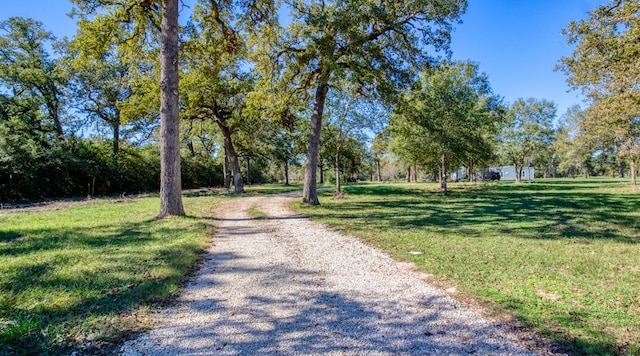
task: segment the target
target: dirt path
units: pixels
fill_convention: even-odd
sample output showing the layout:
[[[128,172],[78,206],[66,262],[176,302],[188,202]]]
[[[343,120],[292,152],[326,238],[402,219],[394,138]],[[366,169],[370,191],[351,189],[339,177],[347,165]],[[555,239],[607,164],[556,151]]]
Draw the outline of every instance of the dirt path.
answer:
[[[387,256],[351,237],[346,237],[292,213],[287,207],[289,196],[250,197],[229,201],[217,211],[218,232],[202,266],[186,289],[177,307],[162,312],[158,315],[159,327],[126,344],[121,350],[124,355],[203,355],[344,354],[371,355],[482,354],[522,355],[533,353],[517,345],[513,335],[448,297],[445,293],[428,285],[406,265],[399,264]],[[247,211],[253,208],[268,214],[268,219],[250,219]]]

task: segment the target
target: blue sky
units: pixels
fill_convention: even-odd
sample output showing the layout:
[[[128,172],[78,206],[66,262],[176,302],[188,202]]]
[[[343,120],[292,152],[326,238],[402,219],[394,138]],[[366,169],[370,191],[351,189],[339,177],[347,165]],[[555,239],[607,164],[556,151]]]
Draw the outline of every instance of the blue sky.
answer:
[[[519,98],[531,97],[552,100],[558,105],[558,116],[562,115],[572,104],[581,104],[581,98],[577,92],[569,92],[564,73],[553,70],[560,58],[571,54],[572,50],[560,32],[572,20],[577,20],[585,17],[587,13],[608,0],[469,0],[468,12],[462,17],[463,24],[457,25],[452,37],[453,60],[471,60],[479,64],[481,71],[487,73],[495,93],[504,97],[507,102],[512,102]],[[65,15],[73,8],[68,0],[20,0],[18,1],[5,1],[0,8],[0,19],[3,20],[11,16],[30,17],[43,22],[46,28],[58,37],[73,36],[76,22]]]

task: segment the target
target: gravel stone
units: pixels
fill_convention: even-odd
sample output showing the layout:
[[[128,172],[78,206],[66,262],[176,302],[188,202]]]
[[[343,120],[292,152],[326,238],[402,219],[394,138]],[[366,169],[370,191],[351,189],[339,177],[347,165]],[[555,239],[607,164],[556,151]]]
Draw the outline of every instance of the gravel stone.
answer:
[[[292,194],[234,199],[222,205],[216,212],[217,232],[200,268],[184,291],[177,306],[158,312],[156,328],[126,343],[121,350],[122,355],[436,355],[534,355],[507,328],[483,317],[449,297],[445,292],[429,285],[406,263],[399,263],[380,251],[365,245],[355,238],[342,235],[292,212],[287,206]],[[253,207],[267,214],[267,218],[251,219],[246,212]]]

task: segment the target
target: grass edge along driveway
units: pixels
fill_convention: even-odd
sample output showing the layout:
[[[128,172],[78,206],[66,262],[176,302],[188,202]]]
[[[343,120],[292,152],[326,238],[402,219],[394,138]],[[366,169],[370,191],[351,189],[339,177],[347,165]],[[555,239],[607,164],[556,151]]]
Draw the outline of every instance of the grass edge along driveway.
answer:
[[[320,206],[314,207],[293,203],[294,208],[304,214],[387,252],[399,260],[410,261],[431,277],[429,282],[445,288],[455,287],[461,296],[469,296],[493,310],[495,314],[508,313],[525,325],[580,354],[640,354],[640,189],[629,186],[628,180],[610,179],[549,179],[520,184],[504,183],[453,183],[452,195],[443,198],[436,184],[359,184],[346,187],[349,199],[331,199],[331,193],[325,193]]]

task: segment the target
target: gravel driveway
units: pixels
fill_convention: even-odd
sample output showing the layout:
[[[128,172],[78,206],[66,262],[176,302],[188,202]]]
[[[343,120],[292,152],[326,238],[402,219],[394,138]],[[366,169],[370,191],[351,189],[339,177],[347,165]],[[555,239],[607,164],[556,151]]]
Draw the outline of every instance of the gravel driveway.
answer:
[[[420,355],[435,354],[526,355],[535,354],[519,345],[514,335],[453,300],[442,291],[430,286],[406,264],[400,264],[378,250],[366,246],[354,238],[339,234],[293,213],[287,206],[290,195],[232,199],[217,210],[218,230],[204,262],[180,298],[178,306],[159,313],[157,328],[125,344],[121,351],[125,355],[281,355],[304,354],[367,355]],[[268,214],[267,219],[251,219],[246,211],[253,208]]]

